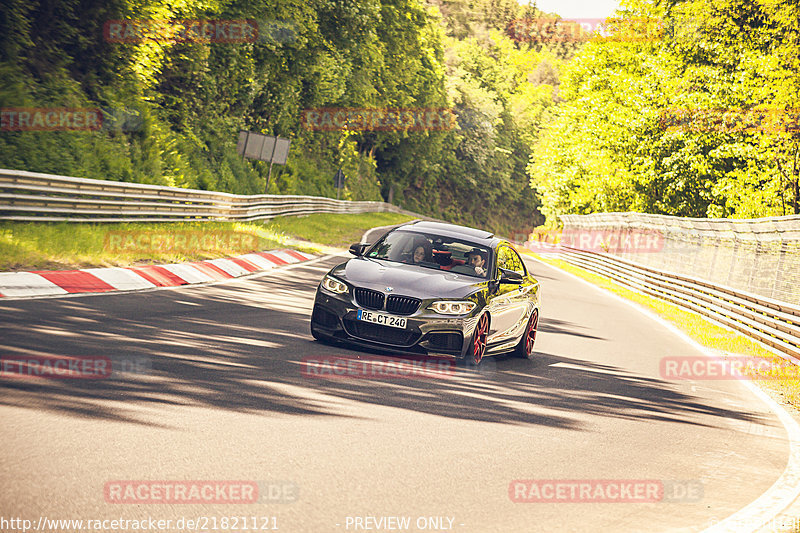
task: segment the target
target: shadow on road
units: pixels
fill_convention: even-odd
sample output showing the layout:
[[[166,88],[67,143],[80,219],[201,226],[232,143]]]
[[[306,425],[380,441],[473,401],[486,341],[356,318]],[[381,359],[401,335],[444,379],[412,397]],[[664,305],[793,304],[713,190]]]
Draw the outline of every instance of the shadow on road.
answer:
[[[679,424],[707,424],[710,417],[752,421],[751,415],[710,405],[679,392],[666,381],[628,374],[621,369],[555,353],[539,353],[534,362],[507,357],[486,360],[481,371],[458,369],[443,379],[310,379],[302,374],[302,358],[360,353],[366,358],[377,353],[321,344],[311,339],[308,321],[317,282],[335,260],[322,264],[301,266],[266,277],[215,286],[110,296],[7,302],[0,304],[0,336],[5,340],[1,355],[131,357],[148,361],[146,374],[127,374],[121,379],[75,380],[0,378],[0,404],[68,414],[73,416],[159,426],[159,409],[168,406],[196,406],[267,415],[344,416],[340,400],[382,405],[445,417],[517,425],[537,425],[583,430],[578,415],[669,421]],[[581,326],[553,319],[543,320],[541,332],[609,342],[584,332]]]

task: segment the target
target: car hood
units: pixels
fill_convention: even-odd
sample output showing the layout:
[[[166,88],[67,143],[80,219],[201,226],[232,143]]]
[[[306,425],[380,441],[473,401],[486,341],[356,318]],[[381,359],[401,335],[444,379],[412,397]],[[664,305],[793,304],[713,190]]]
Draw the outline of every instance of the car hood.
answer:
[[[434,298],[463,298],[487,285],[487,280],[480,280],[473,277],[406,264],[361,258],[354,258],[334,268],[330,273],[338,278],[357,286],[378,290],[386,294],[386,287],[392,287],[392,294],[411,296],[423,299]]]

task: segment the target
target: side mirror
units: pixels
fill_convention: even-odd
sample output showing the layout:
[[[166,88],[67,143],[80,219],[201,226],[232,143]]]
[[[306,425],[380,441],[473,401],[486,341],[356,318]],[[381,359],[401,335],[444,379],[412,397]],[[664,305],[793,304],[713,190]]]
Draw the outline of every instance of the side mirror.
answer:
[[[500,283],[511,284],[522,284],[524,278],[521,274],[513,270],[501,269]]]
[[[362,256],[364,252],[369,245],[364,243],[355,243],[350,246],[349,251],[352,254],[356,256]]]

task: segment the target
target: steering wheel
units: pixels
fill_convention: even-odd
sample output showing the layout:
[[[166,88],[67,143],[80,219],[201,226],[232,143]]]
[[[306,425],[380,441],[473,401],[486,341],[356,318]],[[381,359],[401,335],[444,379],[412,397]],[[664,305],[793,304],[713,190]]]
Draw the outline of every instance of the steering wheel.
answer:
[[[451,272],[475,276],[477,275],[474,268],[470,266],[465,264],[456,265],[451,268],[450,271]]]

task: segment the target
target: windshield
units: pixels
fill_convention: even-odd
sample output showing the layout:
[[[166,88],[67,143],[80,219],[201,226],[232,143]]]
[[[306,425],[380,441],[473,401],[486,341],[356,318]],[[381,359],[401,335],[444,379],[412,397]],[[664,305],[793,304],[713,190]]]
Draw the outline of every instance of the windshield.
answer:
[[[432,234],[408,231],[393,231],[381,238],[369,251],[366,256],[370,258],[415,265],[424,268],[447,271],[482,278],[488,278],[491,255],[491,250],[486,247],[464,240]]]

